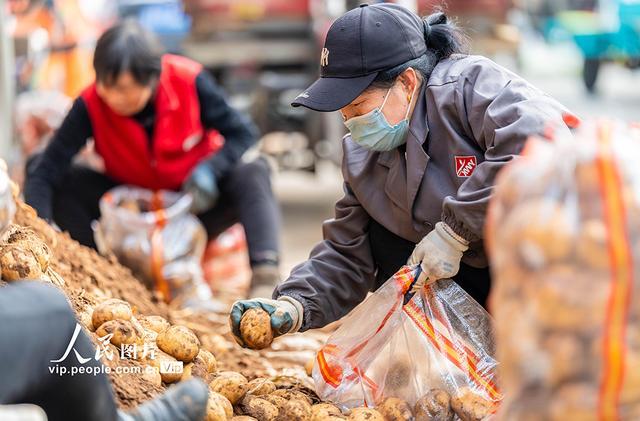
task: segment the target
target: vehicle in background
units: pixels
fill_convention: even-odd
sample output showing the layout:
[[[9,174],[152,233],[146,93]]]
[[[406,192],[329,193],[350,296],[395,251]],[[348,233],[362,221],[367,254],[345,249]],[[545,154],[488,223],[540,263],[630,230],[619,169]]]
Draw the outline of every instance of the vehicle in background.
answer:
[[[594,92],[599,71],[603,63],[612,62],[621,64],[631,69],[640,68],[640,0],[567,0],[559,4],[548,0],[546,15],[541,26],[542,32],[548,41],[553,42],[572,39],[582,54],[584,59],[582,76],[585,87],[590,92]]]
[[[182,49],[182,42],[189,35],[191,27],[191,18],[185,13],[181,0],[118,0],[118,14],[120,18],[134,18],[138,20],[142,26],[156,34],[168,52],[173,53],[180,53]]]

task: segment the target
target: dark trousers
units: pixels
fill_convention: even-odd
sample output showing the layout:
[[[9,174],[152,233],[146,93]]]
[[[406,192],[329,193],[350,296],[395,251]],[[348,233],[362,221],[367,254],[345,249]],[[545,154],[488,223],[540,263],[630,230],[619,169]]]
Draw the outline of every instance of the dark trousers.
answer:
[[[411,242],[396,235],[375,221],[371,221],[369,229],[369,235],[373,256],[377,266],[377,287],[379,287],[407,262],[415,247],[415,243]],[[485,308],[491,285],[491,280],[489,268],[476,268],[461,262],[460,269],[457,275],[452,278],[460,286],[472,297]]]
[[[117,411],[110,383],[106,375],[80,374],[70,375],[73,366],[100,370],[101,363],[94,359],[96,350],[88,336],[81,332],[77,338],[74,347],[82,357],[91,359],[82,365],[73,351],[60,363],[49,362],[63,356],[72,338],[77,323],[64,295],[54,287],[37,282],[22,281],[0,288],[0,395],[0,404],[14,404],[27,403],[39,405],[46,413],[50,421],[63,420],[76,421],[112,421],[117,419]],[[64,375],[49,371],[57,365],[68,372]]]
[[[235,223],[240,222],[243,226],[246,233],[250,259],[252,266],[263,263],[277,263],[279,258],[280,212],[271,188],[269,165],[265,160],[261,158],[249,163],[240,163],[219,181],[220,197],[216,206],[210,210],[198,216],[205,227],[209,238],[214,238]],[[53,212],[54,221],[63,231],[68,231],[72,238],[84,245],[95,248],[95,243],[90,223],[100,217],[99,201],[103,194],[119,184],[105,175],[82,166],[72,166],[63,183],[54,193]]]

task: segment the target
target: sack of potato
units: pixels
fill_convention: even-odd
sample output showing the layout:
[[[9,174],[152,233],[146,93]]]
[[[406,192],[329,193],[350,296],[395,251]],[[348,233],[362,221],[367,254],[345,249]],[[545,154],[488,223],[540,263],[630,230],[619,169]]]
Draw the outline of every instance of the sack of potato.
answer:
[[[130,268],[134,274],[160,293],[166,301],[173,301],[184,307],[193,306],[211,299],[211,292],[204,280],[202,269],[200,264],[207,241],[206,233],[200,221],[189,212],[192,198],[174,192],[162,191],[153,192],[145,189],[126,186],[121,186],[113,189],[104,195],[100,201],[101,219],[94,224],[96,243],[101,253],[113,253],[122,264]]]
[[[344,409],[364,406],[376,408],[386,419],[409,420],[453,420],[455,416],[466,421],[479,421],[494,413],[502,397],[497,385],[495,374],[497,363],[493,356],[494,348],[491,320],[487,312],[451,280],[441,280],[414,294],[410,291],[421,269],[406,266],[396,274],[348,315],[317,355],[312,374],[318,394],[322,400],[331,401]]]
[[[493,273],[492,309],[495,315],[501,383],[508,392],[501,409],[504,420],[640,419],[640,165],[640,139],[623,123],[602,121],[582,127],[573,138],[559,138],[552,142],[536,139],[530,140],[523,154],[500,174],[488,218],[487,235]]]

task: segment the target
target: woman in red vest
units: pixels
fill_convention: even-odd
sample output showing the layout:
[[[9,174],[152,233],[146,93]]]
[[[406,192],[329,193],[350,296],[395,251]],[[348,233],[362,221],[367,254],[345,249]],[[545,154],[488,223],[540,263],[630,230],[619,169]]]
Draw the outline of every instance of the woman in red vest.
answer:
[[[246,232],[252,269],[254,291],[271,290],[278,279],[277,267],[279,258],[278,234],[280,222],[278,207],[271,190],[269,168],[263,158],[247,163],[239,161],[245,151],[256,143],[258,135],[256,128],[248,118],[230,107],[222,91],[201,65],[187,58],[171,55],[163,55],[161,46],[153,36],[134,21],[125,21],[106,31],[98,41],[94,56],[95,82],[84,90],[76,100],[61,126],[44,152],[29,163],[25,188],[25,200],[36,209],[41,217],[55,223],[82,244],[95,248],[90,222],[100,217],[99,200],[104,193],[117,185],[128,184],[150,189],[180,190],[191,193],[194,198],[192,212],[200,217],[211,239],[236,222],[242,223]],[[75,164],[71,161],[92,137],[95,143],[95,149],[104,161],[104,174]]]

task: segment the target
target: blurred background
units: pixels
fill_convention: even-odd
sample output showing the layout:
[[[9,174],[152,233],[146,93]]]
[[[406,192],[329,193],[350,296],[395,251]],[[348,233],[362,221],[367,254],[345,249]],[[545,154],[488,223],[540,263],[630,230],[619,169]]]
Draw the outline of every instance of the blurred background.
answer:
[[[334,19],[362,2],[345,0],[0,0],[0,154],[10,163],[13,179],[22,180],[24,158],[44,147],[76,95],[92,80],[92,51],[98,36],[116,20],[132,16],[158,35],[169,52],[182,54],[201,62],[224,87],[233,106],[251,115],[262,132],[261,151],[271,157],[276,169],[274,183],[284,214],[283,251],[283,272],[302,260],[321,237],[321,222],[333,215],[333,203],[341,196],[340,141],[345,129],[337,113],[322,114],[288,106],[292,99],[317,77],[319,54],[326,32]],[[583,117],[614,116],[630,121],[637,120],[640,109],[640,73],[635,71],[640,65],[640,0],[449,0],[445,2],[428,0],[399,0],[394,1],[425,15],[441,7],[465,29],[471,40],[473,53],[486,55],[521,75]],[[230,282],[244,282],[248,269],[240,256],[244,256],[243,233],[236,228],[221,236],[208,250],[206,270],[210,279],[226,279]],[[98,167],[100,163],[88,148],[81,158]]]

